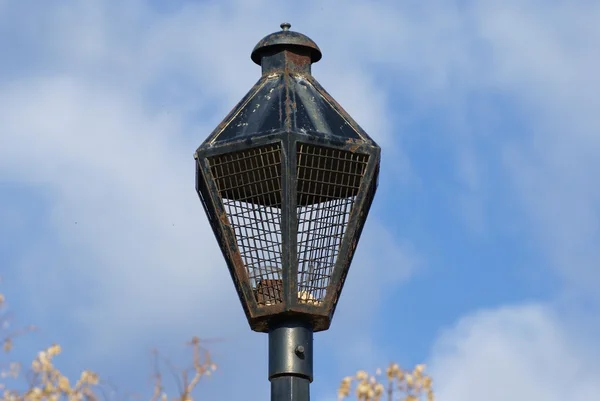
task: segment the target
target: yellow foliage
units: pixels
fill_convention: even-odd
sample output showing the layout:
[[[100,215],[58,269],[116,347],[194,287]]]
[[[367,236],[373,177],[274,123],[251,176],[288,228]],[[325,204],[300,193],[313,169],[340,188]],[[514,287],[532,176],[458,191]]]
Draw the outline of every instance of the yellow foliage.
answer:
[[[405,401],[417,401],[425,399],[428,401],[434,401],[433,382],[432,378],[425,374],[426,365],[422,364],[417,365],[412,371],[405,371],[397,363],[391,363],[385,371],[385,378],[382,378],[382,369],[377,369],[374,376],[363,370],[357,372],[354,376],[350,376],[343,378],[338,390],[338,398],[340,401],[350,396],[352,392],[352,385],[355,384],[355,393],[357,401],[381,401],[384,396],[390,401],[397,399]]]
[[[103,383],[97,373],[87,370],[82,371],[78,380],[74,384],[53,364],[53,359],[62,353],[62,349],[59,344],[55,344],[39,352],[36,358],[31,362],[29,388],[21,392],[8,389],[6,383],[0,382],[0,401],[96,401],[100,398],[99,394]],[[194,337],[190,343],[193,350],[193,369],[184,369],[180,374],[184,387],[180,395],[171,398],[163,391],[162,378],[157,366],[154,374],[155,380],[154,394],[150,400],[155,401],[193,401],[192,393],[202,377],[210,375],[217,367],[211,359],[209,353],[201,347],[199,337]],[[14,362],[8,364],[8,369],[2,369],[5,364],[0,364],[0,378],[18,378],[20,371],[20,365]],[[0,339],[4,353],[8,353],[14,347],[14,338],[24,331],[32,331],[31,327],[24,330],[12,333]],[[0,324],[3,318],[2,309],[5,305],[5,297],[0,292]],[[188,377],[189,370],[194,374]]]

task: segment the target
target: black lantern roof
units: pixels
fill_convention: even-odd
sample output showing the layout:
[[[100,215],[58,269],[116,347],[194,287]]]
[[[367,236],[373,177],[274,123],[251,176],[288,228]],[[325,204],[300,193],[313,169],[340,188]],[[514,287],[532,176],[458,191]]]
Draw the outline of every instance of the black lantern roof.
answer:
[[[253,50],[251,59],[262,66],[262,77],[196,151],[196,187],[227,263],[251,327],[257,331],[267,331],[272,321],[292,316],[309,321],[316,332],[328,328],[376,188],[379,168],[380,148],[321,86],[311,75],[311,64],[321,59],[321,51],[312,40],[301,34],[289,30],[290,24],[281,24],[282,31],[266,36]]]

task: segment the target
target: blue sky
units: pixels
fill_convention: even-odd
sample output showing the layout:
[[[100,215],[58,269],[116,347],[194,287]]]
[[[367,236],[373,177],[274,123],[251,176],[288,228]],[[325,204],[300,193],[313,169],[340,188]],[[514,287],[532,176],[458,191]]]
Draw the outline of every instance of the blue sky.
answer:
[[[149,349],[156,346],[179,363],[185,359],[184,343],[192,336],[223,339],[209,345],[221,370],[200,387],[205,399],[267,398],[266,336],[250,332],[194,188],[193,151],[258,79],[261,70],[248,57],[255,44],[285,21],[317,42],[324,58],[312,67],[315,77],[383,148],[380,187],[330,332],[316,334],[314,400],[333,401],[339,380],[361,368],[373,369],[394,360],[407,367],[423,361],[429,365],[440,400],[594,400],[600,392],[600,184],[596,178],[600,172],[600,84],[596,74],[600,69],[600,3],[593,1],[343,1],[274,2],[264,1],[62,1],[0,0],[0,275],[16,323],[39,325],[41,331],[24,339],[15,356],[24,360],[54,341],[66,349],[58,364],[68,372],[90,366],[125,391],[151,391]]]

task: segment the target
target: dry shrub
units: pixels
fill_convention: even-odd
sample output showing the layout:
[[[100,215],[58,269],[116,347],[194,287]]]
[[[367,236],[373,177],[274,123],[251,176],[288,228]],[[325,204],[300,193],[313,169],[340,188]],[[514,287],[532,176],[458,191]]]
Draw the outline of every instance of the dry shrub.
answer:
[[[2,348],[0,362],[0,401],[93,401],[109,398],[103,386],[110,385],[101,380],[95,372],[84,369],[76,380],[72,380],[65,376],[53,363],[54,358],[61,354],[62,348],[57,343],[38,353],[37,357],[32,361],[29,369],[23,375],[21,363],[11,362],[9,357],[17,337],[35,329],[31,327],[11,332],[7,329],[9,323],[4,296],[0,292],[0,324],[3,330],[0,334],[0,339]],[[208,376],[216,370],[216,366],[211,359],[208,351],[201,346],[201,340],[195,336],[189,344],[192,348],[193,362],[191,368],[177,370],[169,363],[171,370],[179,384],[179,392],[177,396],[169,397],[164,391],[163,380],[159,367],[160,354],[154,350],[154,390],[150,401],[193,401],[192,393],[197,386],[201,378]],[[7,381],[16,382],[16,379],[24,379],[25,384],[21,390],[9,388]],[[167,362],[166,358],[162,359]]]
[[[434,394],[432,386],[432,378],[425,374],[425,365],[421,364],[417,365],[412,371],[406,371],[397,364],[392,362],[386,370],[384,379],[380,368],[377,370],[374,376],[365,371],[360,371],[354,376],[349,376],[343,379],[338,390],[338,398],[340,401],[350,396],[352,392],[352,387],[355,386],[355,391],[356,399],[360,401],[381,401],[384,396],[389,401],[397,400],[410,401],[419,401],[421,400],[434,401]]]

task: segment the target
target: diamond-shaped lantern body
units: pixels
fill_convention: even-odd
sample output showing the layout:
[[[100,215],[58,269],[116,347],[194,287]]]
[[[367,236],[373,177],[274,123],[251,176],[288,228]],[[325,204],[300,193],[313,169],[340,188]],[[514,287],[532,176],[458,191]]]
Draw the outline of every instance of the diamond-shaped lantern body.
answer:
[[[321,59],[321,52],[315,43],[306,36],[289,30],[289,25],[282,24],[283,30],[267,36],[252,51],[252,60],[262,66],[262,76],[249,92],[196,151],[196,188],[226,261],[251,328],[256,331],[268,332],[270,322],[288,318],[301,319],[310,323],[315,332],[328,329],[376,189],[380,160],[380,148],[351,118],[311,75],[311,64]]]

